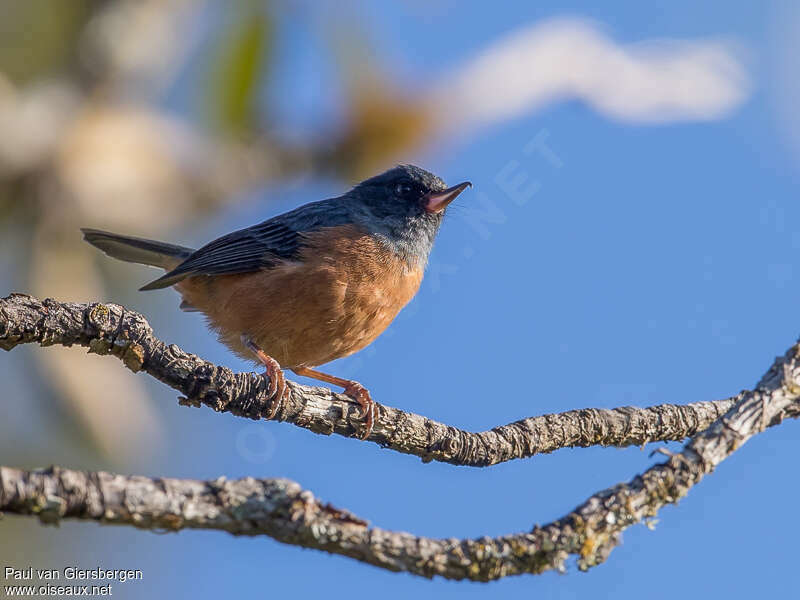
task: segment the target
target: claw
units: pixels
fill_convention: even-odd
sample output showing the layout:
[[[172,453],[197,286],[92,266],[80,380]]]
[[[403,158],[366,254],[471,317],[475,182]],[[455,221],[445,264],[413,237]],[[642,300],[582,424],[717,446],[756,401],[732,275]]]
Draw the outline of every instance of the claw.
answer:
[[[274,419],[278,412],[284,401],[288,399],[289,389],[286,383],[285,377],[280,365],[275,359],[268,355],[256,344],[247,336],[242,335],[241,338],[244,345],[255,354],[258,359],[265,367],[265,374],[269,379],[268,396],[270,405],[266,417],[268,421]]]
[[[309,377],[335,385],[342,387],[344,390],[344,394],[349,396],[359,404],[362,410],[362,416],[365,420],[364,429],[357,437],[363,440],[368,438],[372,432],[374,423],[377,416],[377,406],[371,398],[369,391],[362,385],[355,381],[345,379],[328,374],[306,367],[292,367],[292,369],[298,375]]]
[[[362,410],[362,416],[365,420],[364,430],[358,437],[363,440],[369,437],[373,428],[375,417],[375,405],[368,390],[360,383],[350,380],[344,388],[344,393],[358,402]]]

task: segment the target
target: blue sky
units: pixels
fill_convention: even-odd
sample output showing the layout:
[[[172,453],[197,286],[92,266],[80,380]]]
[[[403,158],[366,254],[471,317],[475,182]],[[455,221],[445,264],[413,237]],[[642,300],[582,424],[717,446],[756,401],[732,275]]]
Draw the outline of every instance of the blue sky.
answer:
[[[775,74],[786,59],[774,32],[791,14],[788,2],[583,2],[433,3],[415,2],[353,5],[382,52],[411,83],[430,81],[497,38],[525,24],[555,16],[582,16],[599,21],[615,41],[629,43],[654,38],[733,38],[746,48],[753,95],[727,118],[645,126],[610,120],[578,101],[563,101],[452,143],[440,143],[406,159],[434,171],[451,183],[470,178],[474,186],[447,216],[420,293],[383,336],[359,355],[335,362],[326,370],[364,382],[377,401],[470,430],[482,430],[527,416],[585,407],[682,403],[726,397],[753,386],[774,359],[796,340],[800,327],[797,314],[800,205],[796,202],[800,165],[778,105],[782,88]],[[50,541],[65,561],[144,570],[145,580],[120,586],[121,597],[313,597],[451,597],[628,598],[717,597],[732,599],[781,594],[795,585],[791,566],[800,525],[791,517],[800,490],[792,457],[800,431],[796,422],[787,422],[747,443],[676,506],[664,509],[653,532],[640,525],[628,530],[607,563],[583,574],[571,565],[567,575],[519,576],[488,585],[424,580],[260,538],[238,539],[214,531],[162,535],[75,523],[31,535]],[[636,448],[568,450],[480,470],[426,463],[355,440],[318,436],[285,424],[252,422],[178,406],[170,390],[148,381],[171,434],[163,455],[139,466],[142,474],[202,478],[252,476],[292,478],[333,504],[347,508],[379,526],[428,536],[465,537],[519,532],[564,515],[596,491],[627,480],[660,459]],[[256,201],[240,205],[202,231],[182,232],[181,242],[201,242],[305,202],[343,191],[340,181],[302,181],[264,190]],[[247,369],[206,333],[199,316],[179,314],[174,293],[125,297],[126,303],[145,312],[159,335],[211,360]],[[524,206],[517,205],[496,181],[511,162],[541,187]],[[289,117],[293,89],[309,107],[325,103],[302,90],[314,85],[316,58],[305,56],[295,73],[285,73]],[[544,135],[561,165],[523,149],[536,135]],[[492,220],[475,215],[483,196],[494,205]],[[78,557],[63,543],[79,533]],[[286,52],[303,47],[301,34],[287,42]]]

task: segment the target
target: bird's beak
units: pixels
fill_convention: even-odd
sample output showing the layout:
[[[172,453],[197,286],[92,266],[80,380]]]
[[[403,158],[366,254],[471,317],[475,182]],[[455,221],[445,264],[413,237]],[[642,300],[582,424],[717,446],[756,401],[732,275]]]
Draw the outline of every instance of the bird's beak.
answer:
[[[434,213],[440,213],[463,191],[468,187],[472,186],[471,182],[467,181],[440,192],[433,192],[426,195],[424,206],[427,212]]]

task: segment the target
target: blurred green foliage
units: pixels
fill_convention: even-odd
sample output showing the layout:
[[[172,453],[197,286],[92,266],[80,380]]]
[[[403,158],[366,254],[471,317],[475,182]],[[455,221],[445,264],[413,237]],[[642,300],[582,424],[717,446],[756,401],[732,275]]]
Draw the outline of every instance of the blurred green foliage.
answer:
[[[233,3],[237,8],[222,35],[211,70],[209,92],[208,120],[221,134],[244,137],[258,129],[258,97],[262,84],[268,77],[268,67],[273,43],[274,23],[264,4],[252,2]]]
[[[0,71],[13,81],[22,83],[30,81],[71,64],[79,50],[78,39],[87,21],[102,2],[97,0],[0,0]]]

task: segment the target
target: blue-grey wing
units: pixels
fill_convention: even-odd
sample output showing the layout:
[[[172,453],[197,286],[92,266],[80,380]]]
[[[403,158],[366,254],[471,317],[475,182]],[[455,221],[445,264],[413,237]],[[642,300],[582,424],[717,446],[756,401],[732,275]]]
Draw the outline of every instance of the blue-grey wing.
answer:
[[[323,227],[339,225],[347,221],[346,208],[337,199],[311,203],[253,226],[227,234],[198,249],[172,271],[141,288],[147,290],[168,287],[189,276],[196,275],[219,275],[252,272],[275,265],[282,260],[295,258],[303,243],[303,234]]]

